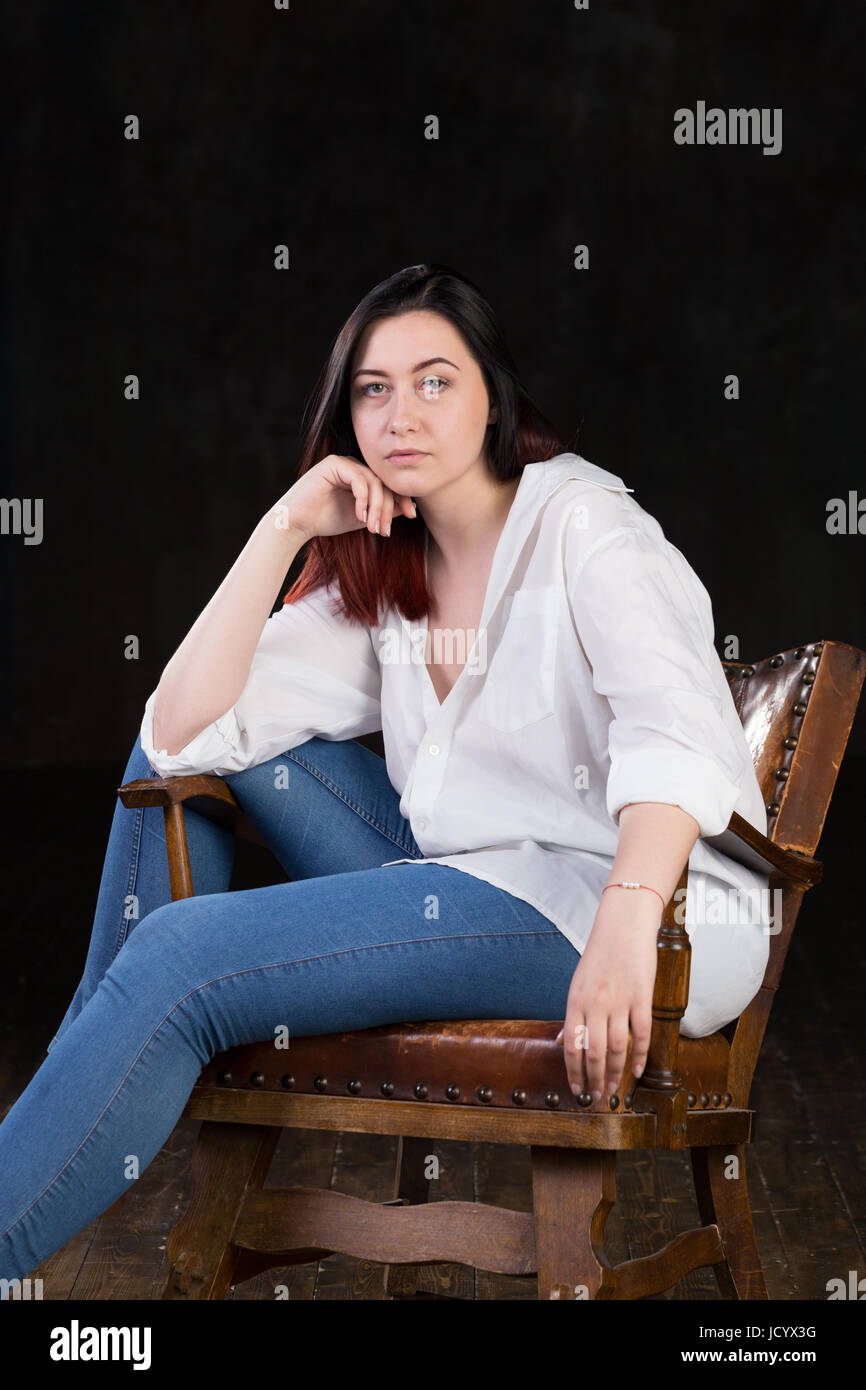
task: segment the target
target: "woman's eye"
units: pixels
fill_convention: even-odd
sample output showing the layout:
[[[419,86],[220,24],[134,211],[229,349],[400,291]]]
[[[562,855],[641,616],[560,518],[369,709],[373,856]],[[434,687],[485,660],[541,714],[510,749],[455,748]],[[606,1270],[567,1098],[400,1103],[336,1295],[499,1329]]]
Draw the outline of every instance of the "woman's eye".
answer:
[[[440,388],[450,384],[446,379],[435,376],[429,376],[424,378],[421,385],[424,396],[436,398],[440,392]],[[373,382],[368,383],[361,387],[360,394],[365,396],[372,388],[379,387],[384,388],[384,383]],[[427,384],[432,382],[438,385],[434,388]],[[375,398],[378,398],[378,391]]]
[[[425,395],[430,395],[430,388],[425,384],[429,382],[437,382],[443,385],[448,385],[448,383],[445,379],[434,376],[426,377],[422,383],[422,387]]]

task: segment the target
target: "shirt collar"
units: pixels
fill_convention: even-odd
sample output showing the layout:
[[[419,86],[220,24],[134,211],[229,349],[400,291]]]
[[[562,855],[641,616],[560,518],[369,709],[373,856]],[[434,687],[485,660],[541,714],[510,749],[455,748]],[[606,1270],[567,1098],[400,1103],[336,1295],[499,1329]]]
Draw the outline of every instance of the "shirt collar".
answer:
[[[514,502],[506,524],[510,524],[512,515],[520,502],[519,513],[539,508],[563,482],[573,479],[586,481],[611,490],[634,492],[618,476],[593,464],[581,456],[571,453],[564,453],[547,460],[528,464],[524,468]]]
[[[525,465],[495,551],[479,626],[484,627],[500,599],[522,543],[528,534],[543,504],[566,482],[575,479],[591,483],[610,490],[633,492],[618,476],[593,464],[581,456],[568,452],[549,459]],[[419,625],[402,618],[403,626],[410,629]]]
[[[553,458],[526,465],[495,552],[480,625],[485,625],[499,600],[522,544],[529,532],[541,508],[557,490],[567,482],[574,479],[585,481],[610,490],[633,492],[618,476],[573,453],[564,453]]]

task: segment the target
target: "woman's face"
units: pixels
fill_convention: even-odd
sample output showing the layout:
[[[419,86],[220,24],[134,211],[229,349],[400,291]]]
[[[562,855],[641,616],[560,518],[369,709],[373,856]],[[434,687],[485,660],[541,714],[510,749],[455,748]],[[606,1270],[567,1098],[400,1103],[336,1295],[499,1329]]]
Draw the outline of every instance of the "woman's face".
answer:
[[[361,337],[350,369],[351,417],[363,461],[391,491],[422,499],[475,467],[488,471],[483,442],[492,409],[482,374],[461,335],[448,319],[432,311],[420,310],[372,322]],[[388,457],[398,451],[415,451],[410,457]]]

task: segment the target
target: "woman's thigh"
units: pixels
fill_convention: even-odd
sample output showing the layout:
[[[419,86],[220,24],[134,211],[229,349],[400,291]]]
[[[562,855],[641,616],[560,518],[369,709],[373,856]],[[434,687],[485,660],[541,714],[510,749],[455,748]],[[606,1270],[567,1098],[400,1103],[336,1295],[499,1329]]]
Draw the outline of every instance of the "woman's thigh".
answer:
[[[315,737],[255,767],[223,777],[240,805],[291,879],[309,878],[376,867],[396,857],[423,857],[407,819],[399,811],[400,796],[389,781],[385,760],[354,740],[327,740]]]
[[[202,1065],[216,1052],[239,1043],[271,1038],[278,1027],[298,1036],[366,1028],[393,1021],[482,1017],[562,1019],[578,952],[548,919],[526,902],[491,884],[447,865],[421,863],[360,870],[226,894],[205,895],[170,903],[151,914],[121,950],[106,978],[106,989],[119,992],[142,1014],[142,1027],[159,1027],[167,1016],[189,1029]]]

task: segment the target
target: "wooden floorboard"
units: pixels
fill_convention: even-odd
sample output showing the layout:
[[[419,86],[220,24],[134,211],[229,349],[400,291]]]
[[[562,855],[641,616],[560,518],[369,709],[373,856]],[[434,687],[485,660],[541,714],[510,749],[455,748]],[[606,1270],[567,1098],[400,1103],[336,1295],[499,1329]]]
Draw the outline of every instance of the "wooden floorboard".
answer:
[[[866,1270],[866,1133],[864,1129],[866,1018],[862,1000],[866,939],[855,868],[849,861],[850,825],[857,821],[860,767],[846,764],[818,854],[825,864],[825,882],[806,896],[758,1065],[750,1101],[757,1114],[755,1142],[747,1148],[747,1174],[755,1228],[770,1298],[789,1301],[827,1299],[827,1280]],[[0,774],[0,795],[21,808],[3,848],[3,949],[8,966],[0,979],[0,1116],[5,1116],[36,1070],[79,978],[85,955],[119,769],[93,770],[76,778],[76,822],[91,829],[72,840],[53,771]],[[159,1299],[167,1277],[166,1238],[188,1201],[190,1159],[199,1123],[182,1118],[162,1150],[124,1197],[30,1274],[42,1278],[45,1300]],[[649,1253],[699,1222],[688,1157],[681,1153],[626,1153],[617,1162],[617,1202],[608,1218],[605,1249],[612,1263]],[[393,1197],[397,1138],[300,1130],[283,1133],[266,1185],[328,1187],[378,1202]],[[529,1212],[530,1170],[528,1148],[430,1139],[425,1161],[430,1171],[426,1199],[479,1201]],[[230,1300],[379,1301],[386,1297],[385,1267],[337,1254],[317,1263],[267,1271],[228,1291]],[[417,1299],[534,1301],[537,1281],[442,1263],[418,1268]],[[256,846],[240,845],[232,889],[282,881],[281,871]],[[670,1301],[719,1300],[713,1271],[704,1268],[658,1297]]]

